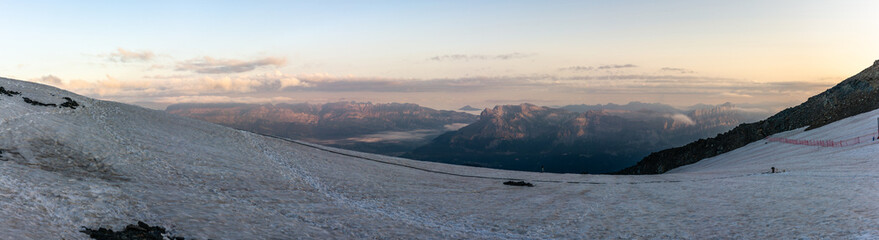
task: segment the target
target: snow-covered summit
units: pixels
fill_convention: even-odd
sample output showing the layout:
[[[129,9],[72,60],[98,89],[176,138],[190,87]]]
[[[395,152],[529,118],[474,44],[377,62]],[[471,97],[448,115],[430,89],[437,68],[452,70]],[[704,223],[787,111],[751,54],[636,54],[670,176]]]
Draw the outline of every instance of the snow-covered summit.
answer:
[[[664,175],[626,176],[527,173],[449,165],[378,156],[271,138],[129,105],[92,99],[47,86],[0,78],[0,87],[19,94],[0,95],[0,239],[84,239],[79,227],[111,227],[115,229],[140,221],[169,228],[177,236],[201,239],[336,239],[340,238],[445,239],[682,238],[701,239],[728,238],[764,239],[791,238],[879,238],[879,189],[879,161],[873,159],[879,147],[871,141],[848,147],[818,147],[761,141]],[[879,111],[871,111],[805,133],[800,129],[775,135],[793,139],[838,139],[873,130]],[[535,184],[534,188],[502,185],[506,179],[519,179]],[[76,108],[59,107],[67,97],[81,105]],[[762,174],[772,167],[788,170],[779,174]],[[56,106],[35,105],[24,101],[25,97],[37,102]]]

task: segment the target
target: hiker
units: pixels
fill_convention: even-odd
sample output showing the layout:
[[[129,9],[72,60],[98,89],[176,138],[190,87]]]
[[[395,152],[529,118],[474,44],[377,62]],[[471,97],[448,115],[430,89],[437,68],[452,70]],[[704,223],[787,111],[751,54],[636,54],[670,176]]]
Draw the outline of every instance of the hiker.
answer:
[[[776,171],[775,167],[771,167],[771,173],[776,173]]]

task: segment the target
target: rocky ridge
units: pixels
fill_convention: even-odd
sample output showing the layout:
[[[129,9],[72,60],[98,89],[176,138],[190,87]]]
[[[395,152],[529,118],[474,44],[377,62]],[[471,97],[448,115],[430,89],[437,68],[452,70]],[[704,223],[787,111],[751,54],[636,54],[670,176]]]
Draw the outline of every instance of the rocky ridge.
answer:
[[[805,127],[809,130],[852,116],[879,108],[879,59],[873,65],[827,90],[810,98],[805,102],[797,106],[786,109],[764,120],[754,123],[742,124],[729,131],[712,138],[702,139],[683,146],[664,150],[650,154],[634,166],[621,170],[617,174],[656,174],[663,173],[674,168],[693,163],[703,159],[713,157],[733,150],[776,133]]]

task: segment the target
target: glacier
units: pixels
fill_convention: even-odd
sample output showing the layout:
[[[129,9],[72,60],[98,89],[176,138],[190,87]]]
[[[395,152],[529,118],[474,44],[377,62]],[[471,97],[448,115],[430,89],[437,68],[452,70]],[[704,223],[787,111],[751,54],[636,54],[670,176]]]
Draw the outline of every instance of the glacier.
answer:
[[[817,147],[762,141],[658,175],[634,176],[561,174],[508,171],[409,160],[337,149],[293,140],[263,136],[131,105],[88,98],[60,89],[34,83],[0,78],[0,87],[21,94],[0,96],[0,239],[88,239],[81,227],[122,229],[126,225],[140,221],[167,228],[172,234],[190,239],[524,239],[770,239],[788,238],[879,239],[879,141],[866,140],[861,144],[844,147]],[[875,132],[879,109],[808,131],[801,129],[772,135],[791,139],[838,140]],[[25,104],[23,97],[46,103],[62,103],[67,96],[81,105],[75,109]],[[522,180],[533,183],[534,187],[503,186],[505,180]],[[785,170],[781,173],[767,174],[771,167]]]

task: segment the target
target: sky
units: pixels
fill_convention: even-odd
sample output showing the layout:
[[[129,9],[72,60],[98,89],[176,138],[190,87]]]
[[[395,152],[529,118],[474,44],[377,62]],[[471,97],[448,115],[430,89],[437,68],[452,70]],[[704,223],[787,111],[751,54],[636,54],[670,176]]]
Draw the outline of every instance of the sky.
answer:
[[[879,7],[878,1],[444,1],[0,1],[0,76],[48,84],[94,98],[124,102],[157,109],[176,103],[211,102],[276,103],[356,101],[361,102],[408,102],[439,109],[456,109],[466,105],[484,109],[495,105],[529,103],[548,106],[642,102],[669,104],[676,107],[731,102],[738,105],[760,107],[774,111],[793,106],[870,66],[879,56],[879,23],[875,14]]]

